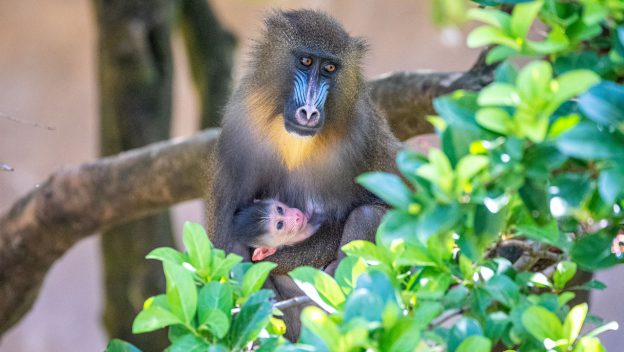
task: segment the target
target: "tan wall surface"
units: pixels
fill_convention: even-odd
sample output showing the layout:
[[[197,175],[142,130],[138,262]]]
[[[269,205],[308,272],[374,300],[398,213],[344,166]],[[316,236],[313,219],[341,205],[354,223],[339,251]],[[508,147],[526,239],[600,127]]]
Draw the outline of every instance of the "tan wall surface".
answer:
[[[0,163],[8,163],[16,169],[11,173],[0,173],[0,212],[5,212],[13,202],[46,178],[49,173],[65,165],[80,163],[97,159],[97,132],[96,37],[92,2],[84,0],[0,0],[0,113],[23,120],[54,127],[53,131],[16,123],[0,118]],[[470,66],[477,52],[462,47],[463,37],[458,38],[457,46],[443,45],[443,40],[452,42],[452,35],[444,35],[430,23],[429,0],[356,0],[312,1],[214,0],[213,4],[220,18],[240,38],[235,77],[239,77],[250,40],[260,26],[263,13],[271,7],[308,7],[321,8],[337,17],[351,33],[367,37],[372,51],[366,61],[366,73],[370,77],[394,70],[432,69],[437,70],[463,70]],[[81,242],[53,266],[33,310],[0,340],[0,351],[12,352],[33,351],[102,351],[108,340],[101,328],[100,320],[102,280],[100,272],[99,239],[95,236]],[[179,38],[175,38],[176,72],[174,107],[175,122],[171,129],[175,136],[190,135],[197,126],[195,100]],[[624,271],[620,267],[598,276],[609,285],[609,289],[594,296],[592,311],[608,320],[624,321],[624,307],[616,301],[624,291],[624,283],[618,279]],[[190,202],[175,207],[176,230],[187,220],[202,222],[198,202]],[[621,333],[612,333],[604,336],[612,351],[617,351],[616,342],[622,342]]]

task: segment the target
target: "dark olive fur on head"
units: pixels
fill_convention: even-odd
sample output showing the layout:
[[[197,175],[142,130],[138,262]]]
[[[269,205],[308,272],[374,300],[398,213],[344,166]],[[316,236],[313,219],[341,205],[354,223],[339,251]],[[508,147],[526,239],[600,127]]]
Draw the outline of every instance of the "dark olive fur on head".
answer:
[[[279,250],[270,259],[279,264],[273,273],[284,273],[300,265],[324,266],[337,257],[341,240],[367,239],[374,240],[375,225],[350,229],[349,224],[377,223],[368,219],[358,218],[371,213],[360,209],[381,204],[380,200],[355,182],[356,177],[367,171],[396,172],[394,159],[400,144],[390,132],[387,122],[371,101],[360,66],[366,48],[362,39],[349,35],[337,21],[322,12],[312,10],[274,11],[266,20],[266,29],[254,45],[246,74],[227,105],[217,150],[217,165],[214,190],[208,197],[208,224],[212,241],[218,247],[249,257],[249,249],[238,246],[232,227],[232,218],[236,209],[257,199],[277,199],[297,209],[316,209],[328,218],[316,233],[305,241]]]

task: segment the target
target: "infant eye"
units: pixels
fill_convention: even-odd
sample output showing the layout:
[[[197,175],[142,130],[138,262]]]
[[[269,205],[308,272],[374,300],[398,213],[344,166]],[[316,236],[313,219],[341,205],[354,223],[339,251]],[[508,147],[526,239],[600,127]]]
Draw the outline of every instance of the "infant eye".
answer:
[[[276,226],[277,228],[277,230],[281,230],[283,227],[283,221],[279,221]]]
[[[307,67],[312,65],[313,60],[309,57],[305,57],[305,56],[300,58],[300,63],[305,66]]]
[[[282,207],[280,206],[278,206],[277,209],[278,214],[283,215],[284,213],[284,211]]]

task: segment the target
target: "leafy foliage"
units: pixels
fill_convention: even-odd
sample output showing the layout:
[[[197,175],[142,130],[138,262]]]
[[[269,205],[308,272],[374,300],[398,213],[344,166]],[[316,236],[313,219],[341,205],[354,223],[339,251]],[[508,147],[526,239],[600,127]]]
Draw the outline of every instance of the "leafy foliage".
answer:
[[[427,351],[472,352],[491,351],[496,344],[514,351],[604,352],[597,334],[618,328],[615,322],[587,329],[596,319],[589,319],[586,303],[568,306],[578,289],[603,289],[604,285],[595,281],[576,286],[571,282],[579,269],[594,271],[622,263],[612,243],[624,219],[624,170],[621,163],[624,154],[624,4],[616,0],[478,0],[485,7],[468,11],[468,17],[484,23],[468,36],[469,47],[493,46],[487,61],[500,63],[494,82],[479,92],[456,91],[433,102],[439,116],[432,117],[441,139],[441,148],[429,150],[428,156],[405,150],[396,157],[401,176],[377,172],[361,175],[356,181],[391,205],[376,234],[376,244],[357,240],[342,247],[347,256],[339,265],[333,277],[312,267],[299,267],[289,274],[317,305],[303,310],[301,339],[294,345],[282,339],[283,323],[272,315],[271,292],[260,289],[274,264],[240,263],[240,257],[213,248],[199,225],[185,225],[185,254],[166,248],[155,249],[147,258],[162,260],[167,281],[167,293],[148,299],[133,326],[137,333],[168,327],[172,344],[169,350],[208,350],[311,351]],[[460,1],[436,1],[438,15],[457,12],[457,8],[443,12],[444,6],[461,6]],[[107,351],[136,351],[134,347],[113,339]],[[510,59],[524,56],[532,59],[519,70]],[[501,255],[515,249],[520,255]]]

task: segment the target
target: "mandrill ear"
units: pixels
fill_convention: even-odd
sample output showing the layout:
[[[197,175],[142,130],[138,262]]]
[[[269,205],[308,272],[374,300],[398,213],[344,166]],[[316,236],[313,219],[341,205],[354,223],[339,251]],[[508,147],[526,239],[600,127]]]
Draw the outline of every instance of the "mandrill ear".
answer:
[[[255,261],[254,262],[263,260],[267,257],[275,253],[276,252],[276,248],[272,247],[259,247],[254,249],[252,256],[252,261]]]

